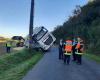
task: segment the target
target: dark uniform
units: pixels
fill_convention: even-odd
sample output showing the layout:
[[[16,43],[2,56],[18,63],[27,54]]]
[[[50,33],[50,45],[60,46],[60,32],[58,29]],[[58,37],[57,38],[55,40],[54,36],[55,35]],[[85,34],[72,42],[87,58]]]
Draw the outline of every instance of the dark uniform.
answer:
[[[62,40],[60,40],[59,47],[59,59],[63,59],[63,44]]]
[[[73,61],[76,61],[76,56],[75,51],[76,53],[76,47],[77,43],[74,39],[73,42],[72,51]]]

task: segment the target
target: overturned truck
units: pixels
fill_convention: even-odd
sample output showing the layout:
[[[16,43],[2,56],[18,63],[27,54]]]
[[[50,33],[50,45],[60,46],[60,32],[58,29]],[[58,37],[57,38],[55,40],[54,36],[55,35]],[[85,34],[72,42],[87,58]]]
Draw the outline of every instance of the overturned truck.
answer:
[[[46,51],[50,49],[50,48],[56,40],[56,38],[51,34],[53,33],[51,33],[44,27],[37,27],[33,30],[32,43],[32,47],[35,49],[40,49],[44,51]],[[29,36],[27,36],[25,40],[25,46],[29,48]]]

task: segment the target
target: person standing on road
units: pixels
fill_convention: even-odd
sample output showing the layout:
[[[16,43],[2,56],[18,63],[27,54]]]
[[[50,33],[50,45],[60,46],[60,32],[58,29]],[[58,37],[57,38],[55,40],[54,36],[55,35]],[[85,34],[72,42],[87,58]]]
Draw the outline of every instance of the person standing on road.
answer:
[[[83,40],[79,38],[77,38],[78,40],[78,42],[76,46],[77,52],[76,50],[77,59],[77,63],[81,65],[82,63],[82,59],[83,51],[84,47]]]
[[[76,53],[76,48],[77,42],[75,38],[73,40],[72,51],[73,61],[76,61],[76,56],[75,51]]]
[[[70,58],[72,51],[72,40],[66,40],[65,48],[64,57],[64,64],[66,64],[66,60],[67,60],[67,64],[71,63],[70,62]]]
[[[6,46],[6,52],[9,53],[11,52],[11,42],[9,41],[7,41]]]
[[[59,59],[63,59],[63,41],[64,40],[60,39],[59,46]]]

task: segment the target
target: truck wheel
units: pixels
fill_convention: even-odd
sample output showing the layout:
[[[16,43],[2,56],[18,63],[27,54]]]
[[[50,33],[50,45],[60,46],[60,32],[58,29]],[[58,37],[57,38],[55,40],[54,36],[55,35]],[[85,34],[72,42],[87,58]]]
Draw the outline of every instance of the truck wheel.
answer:
[[[39,49],[44,53],[48,51],[46,50],[45,50],[42,48]]]

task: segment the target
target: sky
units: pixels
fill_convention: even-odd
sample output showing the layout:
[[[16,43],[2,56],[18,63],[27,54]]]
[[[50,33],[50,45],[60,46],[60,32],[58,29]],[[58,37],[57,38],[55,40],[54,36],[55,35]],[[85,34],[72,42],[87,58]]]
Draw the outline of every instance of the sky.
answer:
[[[29,27],[30,13],[30,6],[31,0],[0,0],[0,36],[8,37],[17,36],[24,36],[24,38],[27,34],[28,36],[29,29],[28,31]],[[57,25],[61,25],[67,20],[70,15],[72,15],[73,10],[75,9],[76,5],[80,5],[82,6],[86,4],[87,4],[88,0],[35,0],[35,12],[34,23],[34,27],[44,26],[45,27],[50,31],[52,31]]]

